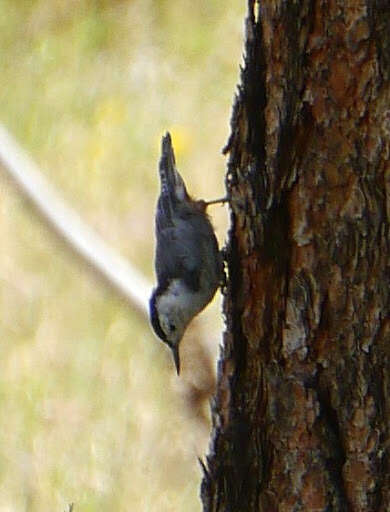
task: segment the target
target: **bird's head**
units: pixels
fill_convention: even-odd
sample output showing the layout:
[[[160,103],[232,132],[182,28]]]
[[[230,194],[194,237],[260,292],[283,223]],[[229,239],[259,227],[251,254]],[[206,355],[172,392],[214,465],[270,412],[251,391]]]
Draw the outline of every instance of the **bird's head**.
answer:
[[[154,290],[150,300],[150,317],[153,328],[158,337],[168,345],[172,352],[173,357],[178,376],[180,372],[180,367],[179,344],[192,317],[188,318],[183,309],[180,297],[169,288],[162,292],[158,288]]]

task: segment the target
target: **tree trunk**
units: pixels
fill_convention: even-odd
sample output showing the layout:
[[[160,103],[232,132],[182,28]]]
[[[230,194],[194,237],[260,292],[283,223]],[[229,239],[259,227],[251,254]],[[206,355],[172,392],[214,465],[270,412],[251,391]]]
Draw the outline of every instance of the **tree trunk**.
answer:
[[[242,511],[390,511],[390,394],[389,243],[390,203],[389,199],[390,107],[390,2],[361,0],[305,0],[301,2],[261,0],[260,4],[249,1],[245,63],[232,117],[232,133],[226,149],[229,154],[227,186],[231,194],[231,233],[227,256],[229,277],[224,306],[227,324],[219,369],[217,393],[213,406],[213,435],[201,491],[205,511],[235,512]]]

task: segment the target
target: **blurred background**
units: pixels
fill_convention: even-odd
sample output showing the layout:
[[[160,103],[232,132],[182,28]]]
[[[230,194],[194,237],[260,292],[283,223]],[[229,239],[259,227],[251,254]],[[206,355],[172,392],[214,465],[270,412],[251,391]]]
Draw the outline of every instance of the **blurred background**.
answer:
[[[208,401],[213,384],[213,372],[223,325],[217,300],[201,317],[183,342],[183,377],[177,379],[169,351],[152,333],[149,325],[97,277],[47,227],[0,170],[0,511],[64,511],[74,501],[74,511],[199,511],[201,471],[197,459],[207,452],[209,433]],[[178,166],[192,194],[207,200],[224,195],[225,158],[220,153],[228,138],[231,109],[241,59],[245,2],[210,0],[0,0],[0,120],[34,159],[60,194],[109,245],[129,260],[153,283],[154,211],[158,191],[157,174],[161,134],[171,130]],[[217,206],[210,210],[219,240],[223,245],[227,226],[227,208]],[[192,340],[203,336],[212,364],[188,347]]]

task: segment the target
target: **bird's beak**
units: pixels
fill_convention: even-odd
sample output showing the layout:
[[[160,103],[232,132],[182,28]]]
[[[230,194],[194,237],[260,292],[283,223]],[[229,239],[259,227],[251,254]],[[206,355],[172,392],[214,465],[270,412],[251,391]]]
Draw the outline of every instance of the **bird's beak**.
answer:
[[[177,346],[172,346],[170,347],[172,351],[173,357],[175,364],[178,376],[180,373],[180,364],[179,349],[179,345],[175,345]]]

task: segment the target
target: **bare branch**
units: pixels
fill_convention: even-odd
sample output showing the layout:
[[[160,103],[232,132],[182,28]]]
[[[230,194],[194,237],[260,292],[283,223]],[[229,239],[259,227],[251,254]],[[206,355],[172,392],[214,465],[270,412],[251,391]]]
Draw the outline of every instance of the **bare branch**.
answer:
[[[118,293],[139,313],[144,317],[148,317],[148,298],[151,286],[147,280],[129,263],[107,245],[79,216],[72,208],[68,206],[47,181],[38,167],[33,161],[22,149],[6,129],[0,125],[0,165],[7,174],[39,213],[48,226],[65,241],[67,245],[99,275],[104,281]]]

